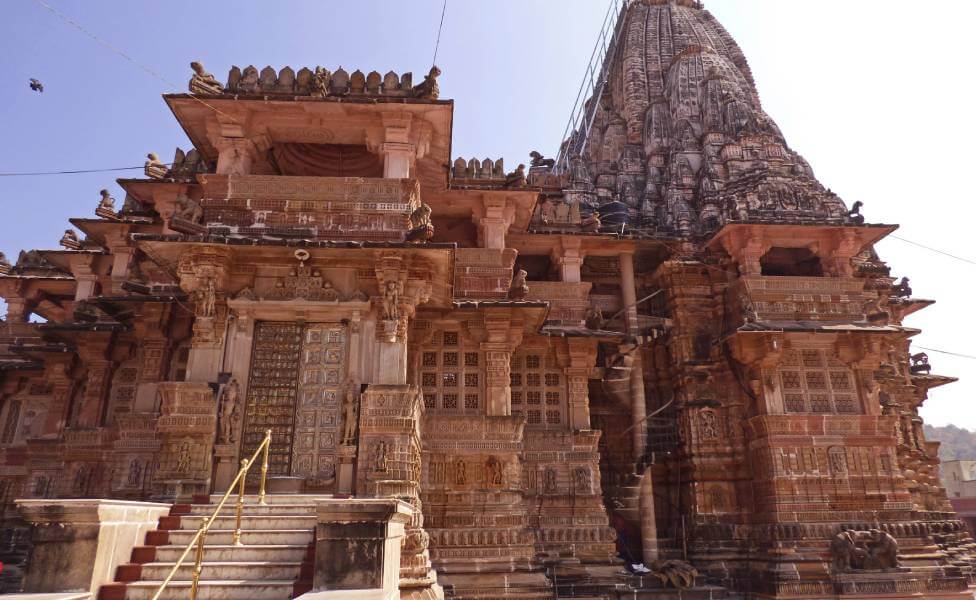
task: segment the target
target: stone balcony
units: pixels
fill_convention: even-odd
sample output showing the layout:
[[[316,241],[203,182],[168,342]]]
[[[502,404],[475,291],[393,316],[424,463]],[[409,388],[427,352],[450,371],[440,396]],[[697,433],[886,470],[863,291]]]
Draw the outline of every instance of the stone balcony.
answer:
[[[340,241],[403,242],[409,228],[409,216],[420,204],[420,183],[412,179],[271,176],[259,175],[207,175],[199,176],[204,189],[202,204],[204,224],[210,232],[224,235],[296,237]]]
[[[866,318],[866,307],[870,301],[878,299],[875,293],[864,291],[865,279],[846,277],[743,276],[732,288],[731,292],[736,295],[743,314],[747,320],[788,322],[805,321],[834,322],[864,322]]]
[[[589,282],[569,282],[529,281],[529,292],[526,299],[532,301],[550,301],[550,312],[547,320],[551,323],[556,323],[566,325],[579,325],[583,323],[587,310],[590,306],[589,293],[593,284]]]

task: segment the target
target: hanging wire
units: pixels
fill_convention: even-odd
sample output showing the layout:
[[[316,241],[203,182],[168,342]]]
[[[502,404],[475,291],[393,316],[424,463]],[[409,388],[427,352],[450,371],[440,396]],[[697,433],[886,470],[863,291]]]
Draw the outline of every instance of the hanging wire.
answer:
[[[33,0],[39,5],[47,10],[72,27],[76,29],[94,41],[133,64],[151,76],[161,81],[171,88],[179,90],[179,86],[168,80],[155,70],[137,61],[128,54],[100,37],[49,4],[44,0]],[[196,95],[191,93],[186,94],[196,101],[219,114],[223,115],[234,122],[239,123],[237,119],[203,100]]]
[[[972,265],[976,265],[976,261],[958,256],[938,249],[915,242],[895,235],[891,235],[892,238],[924,249],[933,252],[967,263]]]
[[[36,176],[54,175],[77,174],[94,173],[118,171],[137,170],[143,170],[145,166],[133,166],[131,167],[103,168],[99,169],[71,170],[52,171],[40,172],[24,172],[0,173],[0,177]],[[171,166],[175,163],[162,163],[166,166]]]
[[[439,48],[446,10],[447,4],[447,0],[444,0],[443,4],[441,17],[436,40],[432,63],[432,67],[437,65],[436,64]]]

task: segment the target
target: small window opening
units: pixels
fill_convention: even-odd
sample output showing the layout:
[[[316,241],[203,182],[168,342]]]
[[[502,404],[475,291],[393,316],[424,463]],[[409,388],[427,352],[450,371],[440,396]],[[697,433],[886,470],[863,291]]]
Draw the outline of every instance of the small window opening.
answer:
[[[807,248],[789,248],[773,247],[760,259],[761,271],[762,276],[792,276],[823,277],[823,270],[819,257]]]

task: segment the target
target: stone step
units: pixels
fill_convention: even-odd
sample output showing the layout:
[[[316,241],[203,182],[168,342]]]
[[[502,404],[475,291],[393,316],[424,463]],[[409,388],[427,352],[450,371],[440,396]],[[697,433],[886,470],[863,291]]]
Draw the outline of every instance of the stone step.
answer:
[[[249,530],[258,529],[313,529],[317,521],[316,514],[257,515],[256,516],[246,515],[241,518],[241,528]],[[185,515],[180,517],[180,530],[196,530],[207,517],[202,515]],[[234,514],[226,515],[222,514],[214,520],[212,528],[229,530],[233,530],[236,525],[236,518]]]
[[[315,505],[298,503],[280,503],[260,505],[255,502],[245,502],[243,509],[243,514],[255,516],[260,515],[315,514]],[[209,516],[217,507],[213,504],[195,504],[190,507],[190,512],[184,516]],[[236,498],[228,500],[221,510],[221,516],[236,514]]]
[[[334,497],[330,494],[266,494],[265,501],[268,504],[301,504],[314,505],[316,499],[325,499]],[[245,504],[256,504],[258,500],[258,494],[245,494]],[[224,494],[210,494],[210,504],[214,505],[220,501]],[[236,494],[232,494],[227,503],[229,504],[236,499]]]
[[[242,531],[241,541],[245,546],[254,545],[306,545],[314,541],[314,527],[292,529],[251,529]],[[211,529],[208,533],[206,546],[213,545],[228,545],[232,543],[233,530]],[[191,541],[197,530],[178,530],[168,532],[168,545],[172,545],[184,547]]]
[[[204,549],[204,562],[301,562],[308,552],[308,544],[278,545],[214,545],[210,544],[210,535]],[[154,561],[175,563],[184,550],[185,546],[170,545],[156,547]]]
[[[295,581],[301,573],[301,562],[210,562],[204,561],[201,572],[201,580],[214,581],[246,581],[283,580]],[[146,581],[161,581],[165,579],[173,568],[176,563],[162,562],[142,564],[140,579]],[[188,557],[187,561],[179,567],[174,578],[177,581],[187,581],[191,580],[194,568],[192,557]]]
[[[208,580],[201,581],[198,590],[197,600],[286,600],[292,597],[295,582],[291,580],[268,580],[262,581],[232,580],[226,581]],[[126,600],[150,600],[163,581],[140,581],[131,583],[126,586]],[[189,597],[190,581],[173,581],[167,586],[159,600],[185,600]]]

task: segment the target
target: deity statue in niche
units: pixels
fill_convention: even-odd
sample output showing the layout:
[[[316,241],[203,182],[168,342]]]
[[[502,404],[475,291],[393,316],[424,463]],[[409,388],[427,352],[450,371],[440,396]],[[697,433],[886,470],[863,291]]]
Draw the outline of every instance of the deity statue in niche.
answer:
[[[176,469],[177,473],[189,473],[191,460],[190,453],[190,445],[188,441],[183,441],[180,446],[178,454]]]
[[[223,386],[220,397],[220,419],[218,443],[228,444],[236,441],[235,428],[240,412],[240,386],[234,377],[228,383]]]
[[[486,482],[490,485],[502,485],[503,481],[503,471],[501,462],[495,456],[490,456],[486,462]]]
[[[129,467],[129,471],[127,481],[127,485],[132,486],[138,486],[141,480],[142,472],[142,465],[138,459],[131,459]]]
[[[343,403],[343,426],[342,445],[349,445],[355,442],[359,408],[356,396],[354,391],[355,385],[355,383],[346,393]]]
[[[399,316],[399,287],[397,282],[393,281],[387,281],[384,287],[382,300],[383,318],[386,320],[396,320]]]
[[[543,488],[545,493],[557,493],[557,475],[555,469],[545,469],[544,476],[544,483]]]

